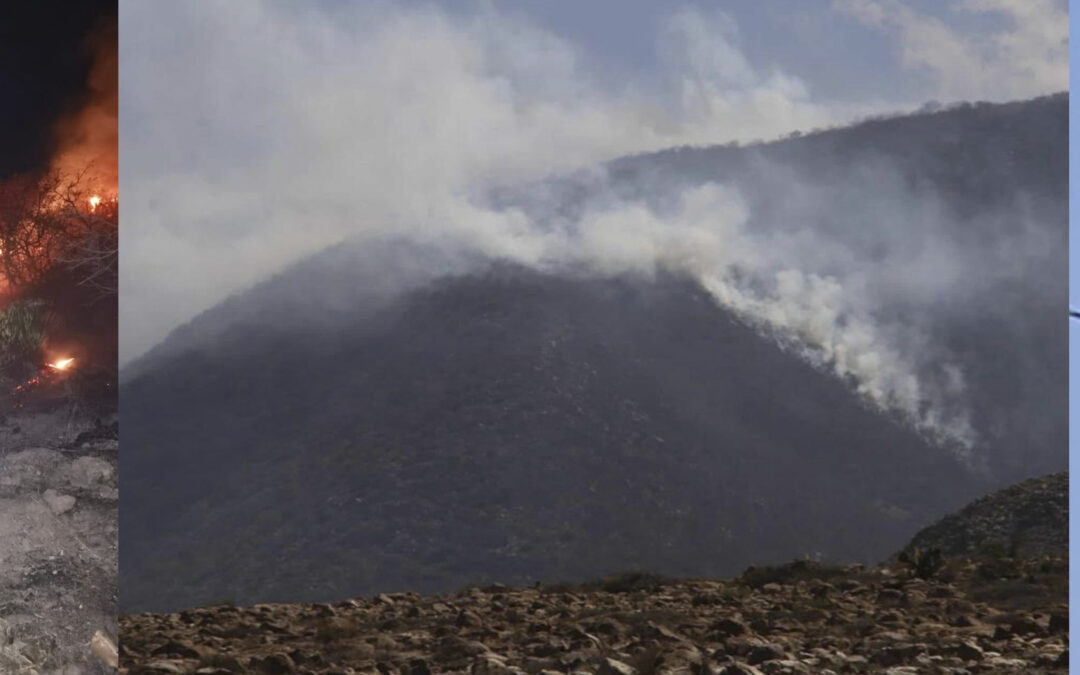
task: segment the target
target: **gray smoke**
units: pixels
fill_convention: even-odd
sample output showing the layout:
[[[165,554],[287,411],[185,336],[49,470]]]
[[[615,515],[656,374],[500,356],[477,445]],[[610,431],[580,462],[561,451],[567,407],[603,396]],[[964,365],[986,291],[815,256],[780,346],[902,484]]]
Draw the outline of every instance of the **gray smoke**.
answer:
[[[125,210],[121,270],[121,360],[128,363],[193,315],[340,240],[400,238],[451,251],[470,251],[546,269],[581,267],[603,274],[653,274],[662,269],[691,274],[723,305],[815,363],[851,381],[869,404],[897,412],[928,434],[968,448],[974,440],[964,402],[964,375],[914,317],[939,302],[942,294],[962,294],[980,259],[1000,259],[1006,245],[1037,253],[1038,239],[993,240],[995,249],[970,252],[949,236],[948,216],[930,200],[914,198],[886,163],[831,183],[789,174],[781,166],[759,166],[753,185],[706,181],[686,186],[662,177],[650,186],[620,186],[601,169],[584,170],[570,181],[586,187],[576,206],[542,179],[626,155],[686,144],[703,145],[779,137],[793,130],[840,124],[883,109],[879,101],[857,106],[818,101],[802,81],[781,71],[756,68],[742,51],[737,26],[726,14],[681,10],[660,29],[656,51],[665,73],[658,84],[601,82],[574,46],[515,17],[490,9],[454,17],[435,7],[378,3],[313,6],[217,0],[203,3],[130,2],[121,4],[122,192]],[[528,198],[495,199],[496,187],[531,185]]]

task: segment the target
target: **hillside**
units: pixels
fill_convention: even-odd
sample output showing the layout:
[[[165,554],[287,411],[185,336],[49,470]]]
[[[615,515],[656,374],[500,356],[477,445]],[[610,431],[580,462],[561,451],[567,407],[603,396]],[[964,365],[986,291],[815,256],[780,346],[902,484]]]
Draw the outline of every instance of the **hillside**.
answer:
[[[129,509],[123,511],[126,608],[183,606],[232,596],[240,601],[318,599],[395,589],[444,590],[470,582],[574,579],[632,565],[680,575],[734,572],[749,564],[815,553],[844,560],[873,560],[888,554],[920,526],[973,495],[978,484],[950,455],[861,403],[842,382],[822,374],[728,316],[690,282],[674,279],[654,284],[617,280],[573,280],[498,267],[489,273],[459,277],[416,293],[358,327],[327,333],[258,335],[240,330],[209,352],[195,353],[124,390],[128,440],[137,449],[123,467]]]
[[[668,189],[705,180],[733,181],[753,206],[749,226],[791,238],[793,222],[853,243],[843,254],[865,262],[871,279],[896,226],[913,227],[912,241],[932,236],[970,252],[963,276],[888,305],[892,322],[918,328],[928,354],[945,354],[962,369],[978,442],[972,449],[981,473],[856,396],[852,384],[809,364],[772,335],[719,305],[697,280],[675,272],[650,277],[562,268],[539,271],[485,259],[484,255],[394,242],[345,244],[309,259],[198,317],[129,369],[122,381],[126,444],[122,608],[168,610],[220,601],[318,601],[384,591],[445,592],[467,584],[572,581],[634,566],[676,576],[716,576],[804,555],[867,563],[886,557],[925,526],[994,486],[1065,467],[1066,458],[1065,299],[1067,180],[1067,98],[1059,96],[1025,103],[974,107],[874,122],[761,146],[673,151],[614,162],[599,187],[573,176],[498,197],[532,210],[539,222],[614,190],[662,202]],[[1032,246],[1011,266],[1004,258],[1016,241]],[[814,200],[775,198],[814,185]]]
[[[1069,548],[1069,495],[1068,472],[1030,479],[980,498],[956,513],[949,515],[918,533],[906,548],[937,549],[947,556],[976,555],[991,549],[1006,552],[1013,550],[1024,556],[1067,556]]]
[[[878,319],[920,330],[923,350],[958,365],[967,382],[966,399],[978,437],[979,451],[1002,487],[1024,478],[1060,471],[1067,466],[1067,327],[1062,308],[1067,304],[1068,142],[1068,93],[1021,102],[961,104],[945,111],[871,120],[852,126],[751,146],[687,147],[615,160],[599,178],[593,171],[506,191],[499,202],[523,206],[532,217],[557,224],[562,216],[579,216],[603,199],[645,200],[658,209],[670,208],[672,194],[710,182],[734,187],[746,204],[749,231],[767,236],[772,248],[789,241],[800,242],[788,263],[800,269],[830,275],[857,268],[854,284],[882,284]]]

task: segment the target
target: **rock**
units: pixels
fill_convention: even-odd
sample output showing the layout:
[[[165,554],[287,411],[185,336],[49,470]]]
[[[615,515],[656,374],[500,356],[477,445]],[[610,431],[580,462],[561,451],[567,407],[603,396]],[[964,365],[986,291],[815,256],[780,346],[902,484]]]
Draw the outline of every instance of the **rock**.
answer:
[[[72,509],[76,502],[76,498],[70,495],[58,493],[51,488],[44,491],[42,497],[54,515],[58,516]]]
[[[601,663],[598,672],[599,675],[636,675],[637,671],[634,667],[612,658],[605,658]]]
[[[1045,635],[1047,631],[1041,624],[1031,617],[1021,617],[1010,625],[1011,634],[1026,636],[1031,635],[1040,636]]]
[[[886,647],[875,652],[870,659],[874,664],[886,667],[895,666],[911,660],[925,651],[924,647],[920,645],[904,645],[896,646]]]
[[[1023,672],[1028,670],[1028,663],[1025,659],[994,656],[986,659],[982,664],[993,672],[997,672],[992,669],[999,669],[1002,671],[1008,671]]]
[[[507,666],[506,659],[498,655],[491,653],[485,653],[476,658],[473,662],[469,671],[471,675],[507,675],[513,671]]]
[[[746,659],[749,664],[754,665],[758,665],[764,662],[774,660],[783,659],[787,656],[781,646],[771,643],[756,646],[751,649],[747,655]]]
[[[202,656],[201,652],[189,643],[171,640],[149,653],[153,656],[177,657],[187,659],[198,659]]]
[[[983,650],[978,646],[971,642],[963,642],[953,650],[954,654],[965,661],[981,661],[984,656]]]
[[[105,460],[91,456],[83,456],[72,462],[66,473],[69,483],[77,489],[92,489],[101,484],[110,482],[114,475],[113,466]]]
[[[483,623],[480,617],[475,612],[467,610],[461,610],[457,616],[455,622],[458,627],[479,627]]]
[[[724,617],[714,623],[713,627],[717,634],[722,638],[744,635],[749,632],[749,628],[743,623],[735,619],[728,617]]]
[[[719,675],[765,675],[763,671],[751,665],[743,663],[735,663],[725,666],[723,669],[719,671]]]
[[[138,667],[132,671],[132,675],[152,675],[176,673],[184,673],[186,669],[181,662],[167,661],[154,661]]]
[[[1022,617],[1009,624],[1000,624],[994,629],[993,640],[998,641],[1007,640],[1013,637],[1020,636],[1041,636],[1046,634],[1046,629],[1036,621],[1028,617]]]
[[[811,671],[807,665],[799,661],[792,659],[780,659],[778,660],[772,660],[762,663],[760,669],[767,675],[800,675],[805,673],[818,672],[816,671]]]
[[[207,663],[207,667],[234,673],[242,673],[247,670],[243,664],[235,657],[230,655],[208,652],[202,658],[202,662]]]
[[[287,654],[275,653],[260,658],[256,657],[251,660],[250,666],[255,672],[264,673],[268,675],[287,675],[296,672],[296,667],[294,662]]]

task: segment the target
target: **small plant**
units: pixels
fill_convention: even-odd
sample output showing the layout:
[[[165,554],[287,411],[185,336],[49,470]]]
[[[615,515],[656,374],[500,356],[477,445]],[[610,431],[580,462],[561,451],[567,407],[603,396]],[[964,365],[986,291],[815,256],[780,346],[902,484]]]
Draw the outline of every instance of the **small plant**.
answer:
[[[36,364],[46,333],[47,313],[44,301],[15,301],[5,310],[0,313],[0,358],[7,369],[32,368]]]
[[[913,575],[921,579],[929,579],[935,576],[945,563],[941,550],[935,547],[924,549],[915,547],[907,551],[902,552],[898,557],[899,561],[910,566],[910,570]]]

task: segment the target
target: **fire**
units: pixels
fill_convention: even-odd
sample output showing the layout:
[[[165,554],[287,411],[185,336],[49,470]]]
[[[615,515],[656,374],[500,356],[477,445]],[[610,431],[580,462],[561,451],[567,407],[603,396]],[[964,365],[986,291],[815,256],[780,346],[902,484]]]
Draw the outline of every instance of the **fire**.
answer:
[[[102,199],[99,195],[95,195],[89,198],[90,209],[92,213],[95,210],[102,200]]]
[[[48,366],[53,369],[59,371],[63,371],[68,369],[74,361],[74,358],[65,358],[52,363],[49,363]]]

